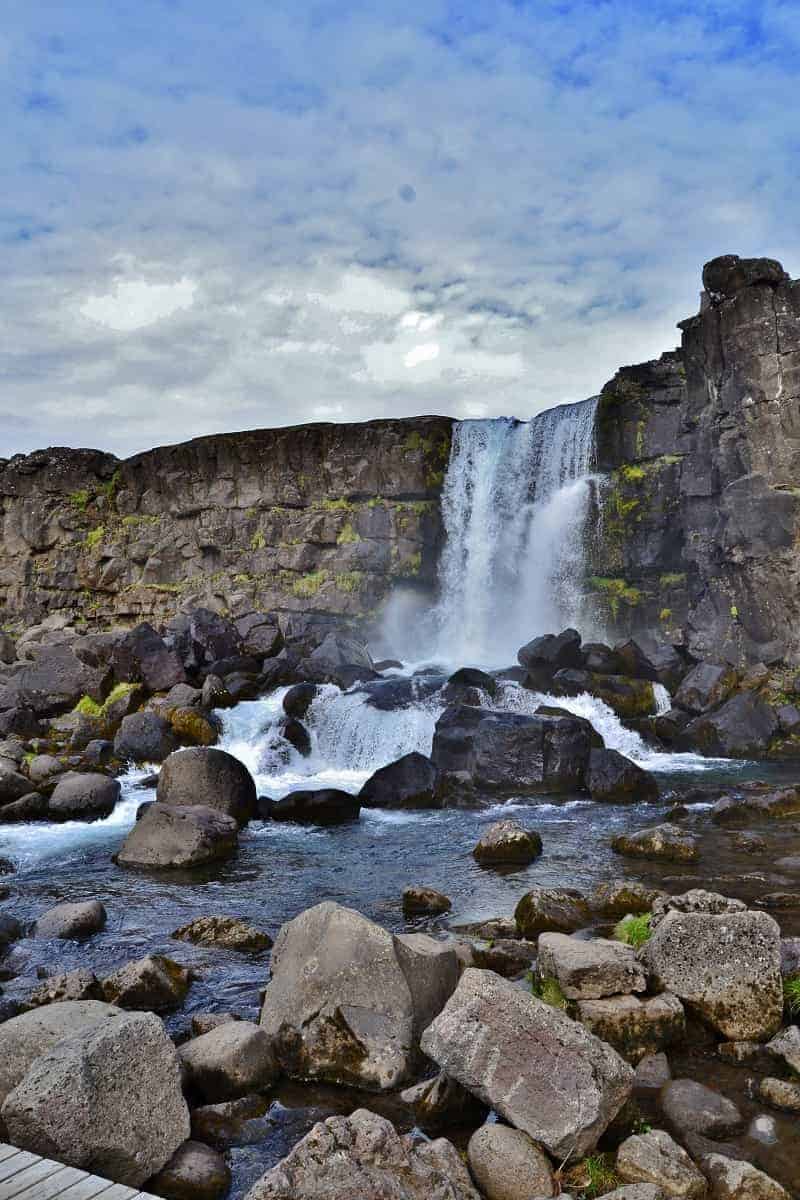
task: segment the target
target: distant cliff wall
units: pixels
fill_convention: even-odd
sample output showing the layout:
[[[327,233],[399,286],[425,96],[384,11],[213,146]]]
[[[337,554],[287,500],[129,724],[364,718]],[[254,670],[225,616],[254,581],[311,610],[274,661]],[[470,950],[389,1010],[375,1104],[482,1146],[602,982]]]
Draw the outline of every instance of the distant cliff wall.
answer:
[[[56,611],[99,624],[166,618],[183,603],[212,600],[221,607],[333,613],[359,617],[376,614],[397,580],[429,592],[433,589],[441,532],[438,500],[450,448],[451,420],[438,417],[349,424],[321,424],[207,437],[146,452],[124,461],[98,451],[50,449],[0,462],[0,625],[31,624]]]

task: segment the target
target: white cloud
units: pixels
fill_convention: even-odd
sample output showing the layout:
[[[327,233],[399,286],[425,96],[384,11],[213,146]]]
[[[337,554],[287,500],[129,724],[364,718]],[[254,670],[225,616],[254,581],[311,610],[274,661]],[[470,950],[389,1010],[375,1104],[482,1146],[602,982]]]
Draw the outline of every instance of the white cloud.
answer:
[[[422,363],[431,362],[439,357],[440,353],[440,347],[438,343],[426,343],[414,347],[405,354],[403,360],[406,366],[411,369]]]
[[[179,311],[192,308],[197,290],[197,282],[184,277],[171,284],[150,283],[143,279],[136,279],[119,282],[111,292],[101,295],[90,295],[80,307],[80,312],[86,317],[107,328],[120,332],[129,332],[144,328],[166,318]]]

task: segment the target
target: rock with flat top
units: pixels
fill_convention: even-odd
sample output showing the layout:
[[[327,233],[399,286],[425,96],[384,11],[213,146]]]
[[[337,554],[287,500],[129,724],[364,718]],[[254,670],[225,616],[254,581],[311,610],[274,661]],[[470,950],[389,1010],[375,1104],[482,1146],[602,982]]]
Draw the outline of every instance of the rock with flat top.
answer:
[[[682,1040],[686,1031],[685,1014],[680,999],[668,993],[662,993],[658,996],[643,998],[633,995],[616,995],[605,998],[579,1001],[577,1009],[578,1018],[590,1031],[616,1049],[628,1061],[636,1065],[642,1059]]]
[[[791,1200],[789,1193],[778,1182],[748,1162],[717,1154],[710,1154],[702,1159],[701,1165],[710,1185],[712,1200]]]
[[[197,1141],[188,1140],[182,1144],[168,1162],[148,1183],[149,1191],[165,1200],[223,1200],[231,1186],[231,1172],[225,1160],[219,1152]]]
[[[180,1005],[188,992],[192,976],[188,970],[173,960],[161,955],[150,955],[141,959],[129,962],[102,981],[103,994],[107,1001],[125,1009],[153,1011],[167,1011]]]
[[[772,1107],[785,1112],[800,1114],[800,1084],[788,1080],[770,1077],[761,1080],[758,1089],[758,1095],[766,1103]]]
[[[37,919],[35,931],[37,937],[65,939],[83,939],[104,928],[107,916],[105,907],[97,900],[73,903],[65,902],[50,909]]]
[[[542,852],[542,839],[536,831],[526,829],[516,822],[509,820],[502,820],[491,825],[483,834],[473,850],[473,856],[479,864],[486,866],[509,865],[526,865],[536,859]]]
[[[541,978],[556,978],[566,998],[576,1000],[593,999],[646,990],[646,977],[633,949],[623,943],[600,938],[582,939],[552,932],[540,934],[538,941],[538,967]]]
[[[238,847],[238,825],[233,818],[212,808],[199,805],[182,807],[150,803],[129,833],[116,857],[117,862],[120,866],[159,869],[187,869],[227,860],[235,855]]]
[[[782,1060],[789,1069],[800,1075],[800,1027],[793,1025],[783,1030],[767,1044],[766,1049],[769,1053]]]
[[[674,1197],[680,1200],[701,1200],[706,1195],[707,1187],[706,1179],[686,1152],[666,1131],[656,1129],[646,1133],[629,1137],[619,1146],[616,1163],[617,1172],[621,1179],[628,1183],[648,1183],[657,1186],[665,1197]]]
[[[694,1080],[688,1079],[674,1079],[665,1086],[661,1096],[661,1106],[666,1120],[677,1136],[682,1138],[691,1133],[718,1140],[735,1136],[742,1132],[744,1124],[742,1114],[733,1102],[718,1092]]]
[[[186,1080],[209,1103],[235,1099],[256,1091],[266,1090],[275,1082],[279,1073],[271,1040],[261,1027],[247,1021],[226,1021],[210,1031],[185,1043],[180,1049],[179,1053]]]
[[[536,939],[540,933],[551,931],[569,933],[576,931],[589,923],[590,913],[589,905],[579,892],[569,889],[546,888],[535,886],[522,897],[515,910],[515,921],[520,937],[530,940]]]
[[[678,862],[695,862],[699,857],[699,850],[696,838],[685,830],[669,822],[660,825],[628,834],[622,834],[613,838],[611,844],[614,851],[625,856],[641,858],[657,861]]]

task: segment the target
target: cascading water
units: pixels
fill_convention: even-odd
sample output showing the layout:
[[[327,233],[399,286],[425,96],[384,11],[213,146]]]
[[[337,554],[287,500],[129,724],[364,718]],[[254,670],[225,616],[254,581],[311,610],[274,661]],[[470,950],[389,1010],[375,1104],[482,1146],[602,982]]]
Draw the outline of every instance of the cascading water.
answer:
[[[461,422],[454,427],[451,457],[441,498],[446,539],[439,568],[440,595],[434,615],[436,653],[449,662],[495,665],[515,659],[520,644],[539,634],[554,631],[579,620],[586,530],[593,487],[594,429],[597,397],[583,402],[554,408],[525,423],[508,418]]]

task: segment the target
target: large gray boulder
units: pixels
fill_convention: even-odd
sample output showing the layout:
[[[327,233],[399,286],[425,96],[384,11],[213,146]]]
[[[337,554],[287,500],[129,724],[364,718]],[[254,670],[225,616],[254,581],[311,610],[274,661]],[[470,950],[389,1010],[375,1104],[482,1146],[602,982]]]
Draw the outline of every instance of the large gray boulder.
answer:
[[[633,995],[617,995],[604,998],[578,1001],[577,1018],[595,1035],[618,1051],[628,1061],[636,1065],[645,1057],[683,1040],[686,1031],[685,1012],[679,999],[668,993],[642,999]]]
[[[41,717],[56,716],[72,709],[85,694],[100,704],[104,699],[109,681],[108,669],[91,667],[79,659],[69,645],[55,645],[42,650],[34,661],[9,679],[0,689],[0,710],[11,708],[28,708]]]
[[[257,798],[254,780],[242,762],[226,752],[215,748],[194,747],[171,754],[164,763],[159,774],[157,789],[158,803],[173,806],[193,806],[200,805],[215,809],[232,817],[242,826],[255,815]]]
[[[102,981],[103,996],[106,1000],[124,1009],[152,1011],[168,1011],[179,1006],[185,998],[191,982],[191,973],[177,962],[163,955],[149,955],[140,959],[128,962]]]
[[[780,930],[775,920],[766,913],[751,911],[716,914],[670,911],[663,918],[642,950],[642,957],[654,989],[674,993],[697,1015],[730,1041],[764,1041],[780,1028],[783,1010],[780,939]]]
[[[591,730],[587,723],[568,715],[527,715],[489,710],[467,705],[454,705],[447,708],[436,724],[431,759],[450,786],[471,786],[480,791],[537,793],[569,791],[582,788],[591,750]]]
[[[517,822],[510,820],[501,820],[492,824],[482,835],[473,850],[473,856],[477,862],[484,866],[513,865],[526,865],[533,861],[542,853],[542,839],[538,832],[524,828]]]
[[[574,932],[589,923],[591,914],[588,903],[580,893],[571,889],[551,889],[535,886],[520,899],[515,910],[515,918],[517,929],[521,937],[527,939],[536,939],[540,933],[551,931],[566,933]]]
[[[60,778],[48,802],[48,815],[54,820],[82,819],[87,820],[101,818],[110,815],[121,795],[121,786],[117,780],[103,774],[93,773],[68,772]]]
[[[703,1200],[707,1190],[706,1179],[683,1148],[676,1143],[665,1131],[656,1129],[646,1133],[629,1137],[620,1145],[617,1155],[617,1172],[621,1179],[628,1183],[644,1183],[656,1185],[665,1197],[674,1197],[678,1200]]]
[[[58,1043],[38,1058],[6,1099],[0,1111],[13,1145],[50,1159],[87,1170],[128,1186],[138,1187],[163,1167],[190,1133],[189,1112],[181,1090],[181,1078],[177,1053],[160,1020],[152,1014],[121,1014]]]
[[[279,1071],[270,1037],[263,1029],[248,1021],[229,1021],[181,1046],[179,1053],[187,1082],[201,1094],[205,1101],[212,1103],[234,1099],[251,1093],[268,1089],[277,1079]]]
[[[646,977],[633,948],[618,942],[600,938],[584,939],[572,937],[556,932],[540,934],[538,941],[538,968],[541,978],[553,978],[557,980],[564,995],[571,1000],[595,999],[625,993],[646,991]]]
[[[187,681],[183,665],[176,651],[168,647],[152,626],[145,621],[124,635],[115,645],[112,655],[112,664],[116,682],[143,682],[150,692],[167,691],[175,685]]]
[[[87,937],[104,928],[107,916],[104,906],[98,900],[72,903],[66,902],[49,909],[36,920],[35,932],[38,937],[66,939],[79,939]]]
[[[156,803],[150,805],[130,831],[116,857],[116,861],[123,866],[154,868],[188,868],[227,860],[235,854],[238,846],[238,824],[232,817],[206,806],[178,807]]]
[[[567,1016],[491,972],[467,968],[447,1005],[423,1035],[421,1049],[444,1071],[559,1159],[588,1154],[632,1093],[633,1069],[612,1049]]]
[[[673,699],[676,706],[694,714],[699,714],[722,703],[730,695],[737,683],[737,672],[728,664],[708,662],[700,662],[693,667],[683,679]]]
[[[713,1200],[791,1200],[790,1195],[782,1185],[748,1162],[727,1157],[720,1154],[709,1154],[701,1160],[702,1168],[709,1182]]]
[[[470,1138],[467,1151],[470,1170],[486,1200],[530,1200],[534,1197],[551,1198],[556,1192],[552,1166],[546,1155],[526,1133],[498,1123],[483,1124]]]
[[[592,799],[598,803],[627,804],[658,801],[659,789],[654,776],[616,750],[607,748],[592,748],[586,778],[586,785]]]
[[[120,1013],[119,1009],[109,1004],[94,1000],[51,1003],[44,1008],[24,1013],[0,1024],[0,1105],[21,1080],[33,1062],[60,1041],[88,1029],[92,1029]]]
[[[670,823],[662,824],[627,834],[616,835],[611,841],[612,849],[621,855],[657,861],[676,862],[695,862],[699,857],[699,849],[697,840],[692,834],[678,826]]]
[[[421,934],[395,936],[351,909],[326,901],[300,914],[281,928],[272,953],[272,978],[265,992],[260,1024],[274,1040],[277,1057],[284,1071],[291,1076],[355,1085],[378,1090],[395,1088],[410,1077],[417,1063],[419,1035],[438,1014],[457,984],[458,969],[455,951]]]
[[[411,752],[375,772],[364,784],[358,797],[362,806],[372,808],[407,809],[438,808],[443,804],[439,789],[439,771],[429,758],[417,752]]]
[[[445,1139],[420,1144],[407,1137],[399,1136],[389,1121],[367,1110],[358,1109],[348,1117],[334,1116],[318,1124],[296,1145],[285,1159],[261,1177],[247,1195],[246,1200],[481,1200],[455,1148]]]
[[[774,709],[753,692],[745,691],[736,694],[725,702],[721,707],[697,717],[686,726],[677,739],[677,748],[695,750],[710,756],[741,758],[762,757],[768,749],[771,741],[781,728]]]
[[[678,1138],[682,1140],[692,1133],[720,1141],[741,1134],[744,1124],[741,1112],[731,1100],[720,1093],[692,1079],[672,1079],[664,1088],[660,1098],[662,1110],[668,1124]]]
[[[151,710],[140,710],[124,717],[114,739],[114,753],[117,758],[138,763],[149,762],[153,763],[162,762],[178,748],[178,741],[172,731],[170,724],[159,714]]]

